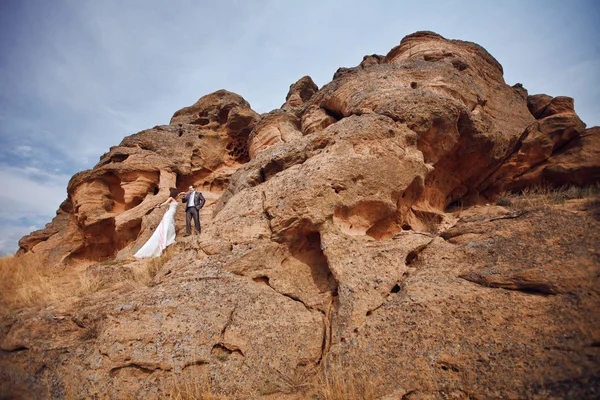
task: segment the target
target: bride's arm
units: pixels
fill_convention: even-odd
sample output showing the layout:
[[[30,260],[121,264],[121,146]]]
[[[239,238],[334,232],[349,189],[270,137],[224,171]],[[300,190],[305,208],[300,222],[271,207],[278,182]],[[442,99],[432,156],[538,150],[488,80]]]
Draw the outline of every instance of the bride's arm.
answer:
[[[177,201],[172,198],[173,197],[169,197],[166,201],[159,205],[155,206],[155,208],[159,208],[172,202],[175,201]]]

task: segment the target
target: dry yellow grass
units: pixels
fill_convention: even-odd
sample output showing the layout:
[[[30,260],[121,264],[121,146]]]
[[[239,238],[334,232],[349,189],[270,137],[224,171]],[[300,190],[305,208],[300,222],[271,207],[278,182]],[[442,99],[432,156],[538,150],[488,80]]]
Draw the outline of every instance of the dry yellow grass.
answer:
[[[190,373],[186,371],[183,371],[179,374],[173,373],[167,382],[165,392],[168,393],[168,399],[175,400],[226,400],[229,398],[221,395],[213,394],[210,381],[207,371],[200,373]]]
[[[338,359],[331,359],[324,363],[318,377],[318,383],[314,386],[318,397],[324,400],[339,400],[354,399],[369,400],[377,398],[377,390],[378,382],[370,377],[361,373],[359,369],[344,365],[342,361]]]
[[[378,381],[369,376],[364,375],[355,369],[343,365],[338,359],[325,362],[318,373],[315,369],[310,369],[311,373],[307,374],[308,370],[303,370],[299,376],[290,377],[289,380],[298,382],[286,384],[274,390],[265,390],[265,395],[279,393],[283,393],[295,399],[306,398],[325,400],[372,400],[378,398],[377,389]],[[164,391],[168,394],[168,399],[179,400],[223,400],[230,399],[230,397],[213,393],[207,371],[197,374],[184,373],[178,374],[172,373]]]
[[[0,258],[0,312],[7,312],[18,308],[39,305],[55,304],[70,298],[79,298],[91,293],[117,285],[126,285],[133,288],[141,286],[151,286],[154,278],[163,266],[177,254],[175,247],[171,246],[163,252],[161,257],[141,261],[132,265],[132,276],[125,281],[107,285],[98,278],[90,275],[86,271],[73,266],[65,268],[60,266],[52,267],[45,264],[43,257],[33,254],[17,257],[11,256]],[[108,261],[100,264],[113,265],[119,268],[128,263],[124,261]]]
[[[133,266],[133,280],[146,286],[151,286],[154,278],[166,263],[172,259],[177,253],[176,246],[170,246],[165,249],[160,257],[147,259]]]
[[[11,256],[0,259],[0,303],[2,307],[8,309],[18,307],[30,306],[36,304],[59,300],[64,296],[61,286],[53,278],[52,274],[45,270],[44,266],[41,262],[40,257],[32,255],[27,257],[15,257]]]
[[[17,308],[51,304],[63,301],[66,299],[79,297],[84,294],[98,290],[99,286],[97,281],[90,277],[74,271],[69,274],[48,266],[43,261],[43,257],[33,254],[19,257],[9,256],[0,259],[0,307],[4,312]]]
[[[519,209],[534,208],[544,206],[565,204],[566,200],[583,199],[597,199],[600,195],[600,183],[586,187],[568,186],[567,185],[557,188],[541,185],[526,188],[517,193],[513,193],[507,192],[497,199],[496,204],[503,206],[508,206]]]

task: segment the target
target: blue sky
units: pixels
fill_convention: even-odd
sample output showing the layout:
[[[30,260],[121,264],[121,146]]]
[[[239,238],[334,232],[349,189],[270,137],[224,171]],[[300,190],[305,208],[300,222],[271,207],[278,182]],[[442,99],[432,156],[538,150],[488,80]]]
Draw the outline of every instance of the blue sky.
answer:
[[[66,194],[67,181],[75,172],[92,167],[110,146],[118,144],[123,137],[156,125],[167,124],[173,113],[208,93],[223,88],[243,95],[258,113],[281,107],[290,84],[307,74],[320,86],[329,82],[338,67],[356,66],[365,54],[385,54],[407,34],[420,30],[432,30],[448,38],[472,41],[482,45],[503,65],[507,84],[522,83],[531,93],[574,96],[576,111],[588,126],[600,125],[600,8],[595,1],[391,1],[292,1],[94,0],[0,0],[0,209],[0,255],[16,251],[18,238],[49,223]]]

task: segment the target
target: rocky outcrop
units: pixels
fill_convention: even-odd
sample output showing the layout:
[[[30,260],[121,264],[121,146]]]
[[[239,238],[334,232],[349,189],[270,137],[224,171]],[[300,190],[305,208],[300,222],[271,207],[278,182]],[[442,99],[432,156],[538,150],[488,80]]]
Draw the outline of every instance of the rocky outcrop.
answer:
[[[537,184],[551,184],[557,186],[568,184],[588,185],[598,181],[598,175],[592,176],[594,172],[585,172],[581,174],[583,170],[594,171],[595,156],[584,154],[598,152],[593,146],[586,146],[585,150],[580,146],[581,136],[586,126],[576,114],[573,107],[573,99],[566,97],[559,97],[553,98],[546,95],[528,96],[528,107],[532,114],[538,120],[533,124],[528,126],[523,135],[502,165],[489,176],[480,188],[489,198],[508,189],[515,191]],[[560,160],[559,154],[569,150],[577,159],[576,163],[569,166]],[[554,174],[550,171],[556,168],[557,163],[562,164],[563,176],[559,173]],[[570,179],[564,175],[571,175]]]
[[[398,231],[400,226],[423,226],[452,203],[472,204],[492,199],[507,190],[519,190],[526,186],[544,183],[562,185],[568,182],[584,185],[597,181],[597,163],[593,146],[594,134],[581,135],[586,127],[574,112],[572,98],[541,95],[531,96],[519,85],[510,87],[504,83],[500,64],[482,48],[472,43],[447,39],[430,32],[419,32],[408,36],[385,56],[376,55],[366,56],[358,67],[338,69],[333,81],[319,90],[310,77],[304,77],[292,85],[282,108],[259,116],[240,95],[221,90],[203,97],[195,104],[176,112],[168,126],[157,127],[126,138],[103,157],[95,168],[75,175],[68,186],[69,197],[60,217],[47,228],[21,240],[21,254],[31,251],[47,253],[44,242],[53,243],[52,262],[94,260],[128,256],[148,238],[161,216],[151,207],[166,198],[169,186],[183,190],[192,182],[206,189],[210,201],[203,218],[207,222],[212,216],[212,204],[222,204],[236,191],[262,183],[260,175],[277,173],[309,158],[302,146],[320,142],[324,150],[340,141],[330,137],[352,131],[359,136],[351,140],[354,151],[371,152],[370,145],[359,144],[361,129],[368,138],[376,129],[387,129],[388,140],[399,138],[398,150],[391,149],[390,161],[404,158],[404,153],[419,152],[423,172],[405,178],[419,188],[409,204],[400,204],[394,195],[384,200],[368,218],[367,230],[377,224],[387,224],[385,236]],[[337,205],[339,215],[351,213],[349,205]],[[319,177],[314,186],[326,186],[331,178]],[[234,183],[229,185],[230,176],[243,165]],[[61,239],[55,243],[50,239],[59,232]],[[327,167],[334,176],[337,164]],[[379,200],[368,199],[366,204],[379,204]],[[385,180],[378,180],[377,185],[390,186]],[[240,182],[247,179],[256,180],[253,184]],[[375,140],[382,141],[379,131]],[[349,160],[349,154],[339,155]]]
[[[542,182],[550,182],[556,185],[571,185],[586,186],[593,182],[600,182],[600,166],[598,162],[598,156],[600,153],[600,127],[594,127],[584,131],[555,151],[548,159],[532,168],[518,178],[514,183],[510,185],[510,189],[518,189],[533,185]]]
[[[241,96],[222,90],[201,98],[196,104],[176,112],[171,121],[171,125],[155,127],[125,138],[119,146],[112,147],[92,170],[84,171],[73,176],[67,188],[69,198],[61,207],[55,219],[47,228],[21,240],[21,254],[31,252],[46,255],[50,263],[65,262],[84,262],[131,255],[146,241],[160,220],[163,211],[152,208],[167,199],[171,186],[184,190],[191,184],[200,185],[208,201],[204,214],[210,215],[211,206],[224,190],[232,173],[243,163],[248,161],[248,137],[259,117]],[[184,216],[179,213],[178,222],[180,227]]]
[[[494,206],[465,210],[457,223],[439,236],[411,230],[384,240],[336,233],[334,224],[320,233],[307,231],[281,243],[264,238],[243,244],[231,240],[231,248],[216,250],[203,240],[178,242],[178,255],[166,264],[151,288],[102,290],[74,304],[64,303],[50,308],[25,310],[1,318],[0,373],[5,394],[36,394],[41,397],[168,397],[172,386],[196,384],[193,379],[208,380],[213,391],[235,398],[310,398],[311,379],[326,359],[342,360],[348,369],[372,383],[373,393],[433,397],[521,398],[539,396],[594,398],[598,380],[598,343],[600,336],[598,281],[598,220],[592,215],[547,207],[517,212]]]
[[[182,190],[192,183],[199,185],[208,201],[201,215],[202,235],[178,240],[175,257],[166,263],[149,288],[103,290],[51,313],[61,319],[45,318],[44,311],[28,310],[3,318],[0,338],[2,377],[16,388],[12,393],[47,393],[60,398],[68,395],[155,398],[168,396],[167,382],[174,376],[207,376],[215,391],[243,399],[296,392],[330,359],[339,359],[365,377],[389,377],[376,384],[378,395],[457,397],[522,397],[542,391],[539,381],[558,393],[587,397],[598,378],[594,357],[600,321],[586,317],[598,307],[598,223],[593,214],[541,209],[518,215],[500,207],[470,209],[459,221],[445,211],[450,204],[477,204],[495,199],[500,193],[542,183],[587,185],[598,182],[598,128],[587,129],[574,112],[572,98],[531,95],[520,85],[506,86],[501,65],[478,44],[447,39],[428,31],[406,36],[388,55],[367,55],[357,67],[339,69],[331,82],[320,89],[306,76],[291,86],[283,108],[258,116],[241,96],[222,90],[203,97],[195,104],[176,112],[170,123],[129,136],[103,156],[95,168],[75,175],[69,184],[67,200],[47,228],[22,239],[20,253],[45,255],[49,263],[84,264],[115,258],[122,263],[110,280],[146,261],[130,261],[129,256],[147,240],[163,214],[152,207],[165,200],[170,186]],[[181,230],[184,216],[180,208],[175,222]]]

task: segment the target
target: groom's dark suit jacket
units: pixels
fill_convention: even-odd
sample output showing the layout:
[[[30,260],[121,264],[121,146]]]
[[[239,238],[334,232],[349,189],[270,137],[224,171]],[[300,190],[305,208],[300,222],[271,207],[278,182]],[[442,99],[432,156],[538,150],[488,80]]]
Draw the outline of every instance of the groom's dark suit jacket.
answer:
[[[199,192],[195,192],[190,194],[186,194],[182,199],[183,204],[188,202],[188,197],[193,194],[195,194],[194,203],[196,209],[199,210],[203,207],[205,203],[205,199],[201,193]]]

